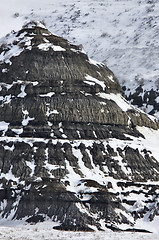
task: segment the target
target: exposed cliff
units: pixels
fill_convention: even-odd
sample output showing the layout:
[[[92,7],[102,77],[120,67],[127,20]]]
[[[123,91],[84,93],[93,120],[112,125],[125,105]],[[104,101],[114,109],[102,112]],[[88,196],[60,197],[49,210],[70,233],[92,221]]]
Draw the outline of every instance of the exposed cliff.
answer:
[[[13,219],[21,219],[25,218],[27,222],[43,221],[48,217],[60,223],[58,228],[68,230],[78,230],[105,229],[106,227],[117,228],[124,223],[126,228],[134,226],[136,219],[143,217],[147,214],[151,221],[158,214],[159,174],[159,159],[156,153],[156,149],[149,142],[156,143],[159,125],[158,121],[128,103],[123,96],[123,92],[115,76],[107,67],[88,58],[81,47],[73,45],[63,38],[53,35],[42,25],[38,23],[31,23],[26,25],[19,32],[13,33],[1,40],[0,55],[0,151],[1,186],[0,193],[1,206],[0,210],[2,218]],[[139,195],[141,195],[141,204],[137,201]],[[150,142],[147,137],[151,136]]]

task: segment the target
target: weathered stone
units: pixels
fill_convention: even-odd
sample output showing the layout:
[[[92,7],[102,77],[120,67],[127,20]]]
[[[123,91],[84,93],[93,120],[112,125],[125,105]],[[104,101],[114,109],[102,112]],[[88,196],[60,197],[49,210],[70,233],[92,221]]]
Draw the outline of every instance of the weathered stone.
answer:
[[[62,224],[56,228],[64,230],[81,230],[88,231],[92,230],[91,225],[102,229],[101,221],[107,227],[113,229],[119,229],[119,225],[123,223],[132,226],[138,217],[143,217],[150,209],[151,201],[147,200],[149,206],[140,211],[137,206],[134,212],[128,211],[124,204],[131,206],[137,204],[135,200],[130,201],[126,199],[132,193],[136,194],[141,193],[147,196],[156,196],[153,202],[153,210],[148,218],[153,219],[158,213],[157,197],[158,185],[146,186],[146,180],[159,181],[159,163],[145,146],[135,150],[131,144],[134,139],[143,138],[142,134],[137,130],[137,126],[143,126],[158,129],[159,123],[144,113],[133,107],[124,99],[122,90],[114,74],[105,66],[90,60],[80,47],[72,44],[60,37],[53,35],[44,27],[34,24],[25,26],[22,30],[14,34],[15,41],[7,46],[0,46],[0,53],[7,53],[14,45],[19,47],[19,55],[6,59],[0,63],[0,121],[3,127],[0,131],[0,161],[1,179],[0,200],[5,207],[0,209],[1,216],[7,218],[12,213],[13,219],[28,218],[27,222],[32,222],[44,221],[47,216],[54,221],[58,221]],[[141,101],[137,93],[137,101]]]

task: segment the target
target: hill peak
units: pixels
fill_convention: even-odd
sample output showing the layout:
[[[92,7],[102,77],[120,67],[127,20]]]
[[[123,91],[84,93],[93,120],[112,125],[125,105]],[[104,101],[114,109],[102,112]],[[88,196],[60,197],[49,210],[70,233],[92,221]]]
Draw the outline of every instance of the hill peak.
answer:
[[[158,185],[153,183],[159,180],[158,143],[158,122],[126,101],[118,81],[111,70],[102,64],[92,61],[80,47],[70,43],[66,40],[51,33],[39,23],[28,23],[20,31],[12,33],[1,40],[0,53],[0,165],[1,172],[0,179],[1,192],[0,200],[5,203],[0,212],[2,218],[21,219],[25,218],[29,222],[43,221],[48,217],[54,221],[61,222],[59,228],[67,230],[89,230],[96,228],[105,230],[109,228],[117,229],[119,224],[125,223],[127,227],[134,224],[136,219],[145,214],[152,220],[157,213]],[[137,198],[142,191],[143,206],[147,205],[141,208]],[[144,200],[147,194],[149,199]],[[127,195],[131,201],[126,200]],[[152,184],[147,183],[151,180]]]

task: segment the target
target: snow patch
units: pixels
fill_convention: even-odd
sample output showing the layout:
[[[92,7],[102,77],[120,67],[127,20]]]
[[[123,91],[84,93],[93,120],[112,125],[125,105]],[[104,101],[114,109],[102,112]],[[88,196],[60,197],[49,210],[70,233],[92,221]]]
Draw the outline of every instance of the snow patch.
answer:
[[[125,112],[129,110],[129,109],[133,109],[134,107],[130,105],[130,103],[129,102],[125,100],[126,99],[122,97],[121,94],[116,94],[112,93],[108,94],[104,93],[97,93],[96,95],[100,97],[101,98],[114,101],[122,110],[123,111]]]
[[[35,119],[34,117],[32,118],[29,117],[29,112],[26,110],[22,110],[22,111],[24,115],[24,116],[22,123],[23,127],[24,126],[28,125],[29,121],[31,121]]]
[[[112,81],[113,83],[114,81],[113,76],[111,75],[107,77]]]
[[[136,127],[139,132],[146,138],[144,139],[142,139],[143,145],[152,152],[152,154],[159,163],[158,145],[159,147],[159,130],[154,130],[146,127],[142,127],[138,126]]]
[[[8,71],[7,67],[6,69],[5,67],[3,70],[2,68],[2,73],[7,73]]]
[[[4,131],[3,132],[2,136],[4,136],[6,131],[8,130],[9,123],[8,123],[4,121],[0,121],[0,131]]]
[[[53,45],[52,43],[42,43],[38,45],[38,47],[40,50],[47,51],[51,48],[54,50],[52,51],[66,51],[66,49],[65,49],[60,46]]]
[[[26,86],[22,85],[21,86],[21,93],[17,95],[19,96],[16,97],[24,98],[27,94],[26,95],[25,90]]]
[[[46,94],[41,94],[38,96],[43,97],[51,97],[56,94],[54,93],[56,92],[50,92]]]
[[[36,168],[35,161],[33,160],[31,161],[26,161],[26,165],[31,169],[31,173],[30,176],[33,176],[35,171],[35,166]]]
[[[16,129],[12,128],[12,131],[16,133],[18,135],[22,134],[23,132],[23,128],[17,129],[19,128]]]
[[[33,28],[37,26],[37,27],[41,28],[46,29],[45,25],[43,24],[41,23],[43,22],[38,21],[34,22],[36,23],[32,22],[27,23],[25,27],[28,28]]]
[[[52,113],[55,114],[59,114],[59,112],[57,110],[53,110]]]
[[[104,82],[104,81],[99,80],[87,74],[85,77],[85,79],[88,81],[83,81],[86,83],[90,85],[95,85],[96,84],[100,85],[103,89],[103,92],[105,90],[106,86]]]
[[[1,39],[0,41],[0,45],[1,45],[3,50],[0,55],[0,65],[1,63],[5,63],[11,65],[12,65],[11,59],[12,57],[16,57],[20,55],[24,50],[24,47],[29,50],[33,49],[32,48],[31,43],[31,41],[33,37],[27,37],[26,34],[27,34],[26,32],[22,33],[17,37],[16,33],[14,32],[13,32],[8,35],[8,36]],[[15,42],[20,42],[17,44],[15,44]]]
[[[89,58],[89,62],[88,60],[89,63],[98,67],[103,66],[103,64],[98,62],[94,60]]]
[[[5,174],[3,173],[0,174],[0,179],[4,178],[3,177],[7,179],[7,180],[11,180],[17,182],[18,183],[19,182],[19,178],[15,177],[13,173],[12,172],[12,165],[10,169],[7,174],[6,172]]]

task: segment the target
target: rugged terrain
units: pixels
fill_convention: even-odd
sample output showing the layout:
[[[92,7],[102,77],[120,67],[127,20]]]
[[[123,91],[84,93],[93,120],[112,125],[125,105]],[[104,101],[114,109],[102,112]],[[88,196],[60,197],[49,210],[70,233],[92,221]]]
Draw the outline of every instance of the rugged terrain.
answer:
[[[125,230],[137,228],[135,224],[140,220],[154,221],[159,213],[159,204],[158,200],[159,190],[159,160],[158,155],[159,133],[159,122],[153,117],[148,115],[131,105],[124,97],[124,93],[112,71],[102,64],[91,60],[86,54],[81,46],[74,45],[62,38],[52,34],[40,23],[33,22],[24,26],[20,31],[12,33],[1,40],[0,53],[0,165],[1,172],[0,181],[1,218],[8,219],[23,219],[27,222],[34,222],[43,221],[48,218],[57,223],[56,229],[91,231],[95,229],[121,229]]]
[[[152,115],[159,116],[159,82],[158,78],[159,72],[158,61],[159,43],[158,45],[159,20],[158,16],[159,0],[110,0],[102,0],[98,1],[86,0],[88,1],[80,0],[76,1],[72,0],[67,0],[54,1],[48,0],[44,1],[40,0],[29,0],[24,3],[19,0],[8,0],[7,2],[1,1],[0,4],[1,14],[0,19],[3,23],[1,26],[0,36],[3,36],[12,30],[19,30],[24,23],[29,20],[40,20],[45,22],[48,29],[52,32],[67,39],[76,44],[83,44],[85,50],[91,58],[104,63],[114,72],[124,90],[128,100],[135,105],[144,111]]]

